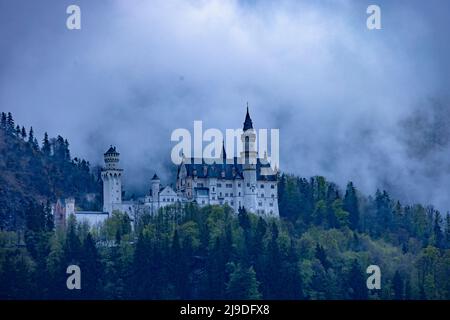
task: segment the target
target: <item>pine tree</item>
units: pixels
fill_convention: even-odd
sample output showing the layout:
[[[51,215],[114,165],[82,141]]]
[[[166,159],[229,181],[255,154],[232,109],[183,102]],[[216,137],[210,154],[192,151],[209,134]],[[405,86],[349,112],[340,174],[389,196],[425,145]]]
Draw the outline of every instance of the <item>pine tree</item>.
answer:
[[[34,138],[32,146],[34,150],[38,151],[39,149],[39,144],[37,139],[35,138]]]
[[[377,218],[375,228],[376,235],[380,236],[381,234],[386,232],[390,230],[392,226],[391,221],[392,223],[392,218],[391,201],[389,195],[386,191],[381,192],[377,189],[375,198],[376,210]]]
[[[349,217],[350,227],[353,230],[357,230],[359,226],[359,221],[360,217],[359,206],[355,188],[354,187],[352,181],[347,184],[346,194],[345,192],[343,207],[344,210],[349,213]]]
[[[45,223],[45,230],[48,231],[53,231],[55,227],[54,223],[54,219],[53,215],[51,211],[51,206],[50,201],[47,201],[47,203],[44,209]]]
[[[261,295],[258,289],[259,283],[256,279],[256,274],[253,267],[245,268],[239,262],[237,265],[231,264],[230,266],[233,270],[230,275],[230,279],[228,283],[226,289],[228,298],[236,300],[256,300],[261,298]]]
[[[393,280],[394,300],[403,300],[404,298],[404,286],[403,279],[401,275],[398,270],[397,270],[394,275]]]
[[[329,262],[324,248],[318,243],[316,246],[316,250],[315,254],[316,258],[320,261],[325,270],[326,270],[331,267],[331,263]]]
[[[28,142],[31,144],[35,143],[34,142],[34,134],[33,127],[30,127],[29,133],[28,136]]]
[[[2,112],[1,117],[0,128],[4,130],[6,130],[7,124],[7,118],[6,113]]]
[[[68,161],[72,160],[71,159],[70,151],[69,147],[69,143],[67,139],[65,139],[64,142],[64,159]]]
[[[447,212],[446,219],[446,248],[449,249],[450,249],[450,213]]]
[[[366,284],[366,280],[364,274],[360,265],[356,259],[352,263],[351,269],[348,275],[347,281],[347,285],[350,290],[350,298],[356,300],[368,300],[368,290]]]
[[[82,271],[83,281],[83,285],[81,293],[85,299],[95,299],[99,297],[100,291],[100,281],[102,277],[102,268],[100,260],[100,257],[91,234],[89,232],[86,238],[83,243],[82,249],[82,253],[80,259],[80,268],[83,272]]]
[[[13,134],[15,129],[15,126],[13,118],[11,112],[8,112],[6,124],[6,129],[8,133]]]
[[[21,132],[21,136],[23,140],[24,139],[25,140],[27,136],[26,130],[25,127],[22,126]]]
[[[21,133],[21,130],[19,125],[17,125],[15,131],[15,136],[20,137]]]
[[[170,261],[172,262],[169,266],[171,269],[172,280],[176,297],[180,299],[184,299],[188,298],[188,277],[186,276],[187,268],[185,254],[180,245],[180,242],[178,234],[178,230],[175,230],[172,240],[170,255]]]
[[[442,219],[439,211],[436,211],[435,214],[434,218],[433,233],[435,246],[438,248],[443,248],[444,246],[444,237],[441,226],[442,224]]]
[[[42,146],[42,152],[43,152],[45,156],[50,156],[51,150],[50,142],[49,141],[47,132],[45,132],[43,141]]]
[[[140,299],[147,299],[152,298],[153,294],[153,286],[154,276],[150,267],[153,257],[153,250],[151,242],[148,236],[142,233],[139,234],[134,253],[132,270],[133,274],[133,278],[131,280],[134,294],[133,298]]]
[[[74,215],[69,215],[67,223],[67,231],[66,240],[64,246],[64,254],[66,263],[73,264],[79,264],[82,249],[81,242],[76,231],[77,224],[76,219]]]

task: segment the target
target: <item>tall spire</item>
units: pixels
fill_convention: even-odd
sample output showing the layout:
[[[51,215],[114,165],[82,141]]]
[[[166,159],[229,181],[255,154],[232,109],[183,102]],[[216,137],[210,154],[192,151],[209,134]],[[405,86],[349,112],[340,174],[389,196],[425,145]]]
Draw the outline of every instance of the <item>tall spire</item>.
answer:
[[[225,143],[223,139],[222,146],[221,157],[222,159],[224,164],[226,163],[227,155],[226,157]]]
[[[249,114],[248,101],[247,103],[247,111],[245,120],[244,124],[243,131],[246,131],[250,129],[253,129],[253,126],[252,121]]]

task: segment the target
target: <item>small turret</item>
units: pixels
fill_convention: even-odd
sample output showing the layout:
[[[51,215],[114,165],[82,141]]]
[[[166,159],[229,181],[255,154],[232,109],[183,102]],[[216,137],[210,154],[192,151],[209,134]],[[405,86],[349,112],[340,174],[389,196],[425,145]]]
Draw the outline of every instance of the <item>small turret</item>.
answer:
[[[113,147],[111,146],[105,154],[104,152],[105,169],[117,169],[118,167],[120,153],[117,152],[115,147]]]
[[[158,202],[159,198],[160,184],[160,180],[156,173],[155,173],[152,179],[151,180],[151,194],[153,202]]]

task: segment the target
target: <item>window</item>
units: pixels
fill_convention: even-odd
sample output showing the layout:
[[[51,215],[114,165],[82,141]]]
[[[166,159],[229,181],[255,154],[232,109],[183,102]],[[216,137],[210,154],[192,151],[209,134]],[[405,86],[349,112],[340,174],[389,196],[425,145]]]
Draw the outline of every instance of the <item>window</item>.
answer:
[[[241,187],[241,183],[238,183],[238,187]]]
[[[228,188],[232,188],[232,184],[226,184],[227,189]]]
[[[264,189],[264,184],[261,184],[260,187],[262,189]]]
[[[271,189],[274,189],[275,187],[276,186],[272,184],[271,187]]]
[[[228,197],[228,193],[225,193],[225,197]]]
[[[215,197],[213,195],[212,200],[215,200]]]
[[[261,207],[262,206],[262,202],[259,202],[258,205],[259,206]]]
[[[264,196],[263,192],[261,195],[261,198],[265,197]]]
[[[202,200],[202,204],[205,204],[205,200]]]
[[[240,193],[239,191],[238,196],[241,196],[241,192]]]
[[[197,186],[199,187],[203,187],[203,183],[198,183]]]
[[[247,187],[250,187],[250,183],[247,183]]]
[[[230,203],[232,207],[234,205],[234,201],[232,201]]]
[[[269,206],[272,207],[273,207],[273,203],[270,203]]]
[[[212,187],[212,191],[215,192],[215,187]]]
[[[230,193],[230,197],[233,197],[233,193]]]
[[[221,188],[219,187],[222,187],[221,183],[219,183],[218,182],[217,187]]]
[[[221,193],[220,191],[219,196],[222,197],[222,192]]]

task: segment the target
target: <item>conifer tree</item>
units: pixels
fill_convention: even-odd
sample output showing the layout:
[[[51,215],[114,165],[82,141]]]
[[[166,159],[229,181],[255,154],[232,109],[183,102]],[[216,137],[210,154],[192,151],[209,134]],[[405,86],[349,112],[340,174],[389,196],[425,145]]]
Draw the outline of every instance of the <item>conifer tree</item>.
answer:
[[[258,288],[259,287],[259,283],[256,278],[256,274],[253,267],[246,268],[239,263],[236,265],[231,263],[231,267],[233,270],[230,275],[230,279],[227,285],[227,296],[232,299],[245,300],[251,299],[252,300],[256,300],[262,298]]]
[[[393,281],[394,299],[397,300],[403,300],[404,296],[404,286],[403,279],[401,275],[398,270],[394,273]]]
[[[449,249],[450,249],[450,213],[447,212],[446,219],[446,248]]]
[[[11,112],[8,112],[6,125],[6,129],[8,133],[13,134],[15,129],[15,126],[13,118]]]
[[[6,113],[2,112],[1,117],[0,128],[4,130],[6,130],[7,122],[7,118]]]
[[[365,276],[360,265],[356,259],[355,259],[352,264],[347,280],[347,287],[350,288],[350,298],[356,300],[368,300],[368,289],[367,289]]]
[[[28,142],[31,144],[35,143],[34,142],[34,134],[33,127],[30,127],[29,133],[28,136]]]
[[[100,291],[100,281],[102,277],[102,268],[100,260],[100,257],[91,234],[89,232],[83,243],[80,260],[80,267],[83,272],[83,287],[82,292],[83,298],[88,299],[94,299],[99,297]]]
[[[436,211],[435,214],[434,218],[433,233],[435,246],[438,248],[443,248],[444,246],[444,238],[441,226],[442,224],[442,219],[439,211]]]
[[[27,136],[26,130],[25,127],[22,126],[21,132],[21,136],[23,140],[25,140]]]
[[[47,132],[45,132],[43,141],[42,146],[42,152],[43,152],[45,156],[50,156],[51,150],[50,142],[49,141]]]
[[[360,216],[358,201],[355,188],[354,187],[352,182],[348,182],[346,192],[345,194],[343,204],[343,209],[347,212],[349,213],[349,218],[350,228],[353,230],[357,230],[359,226],[359,222]]]

